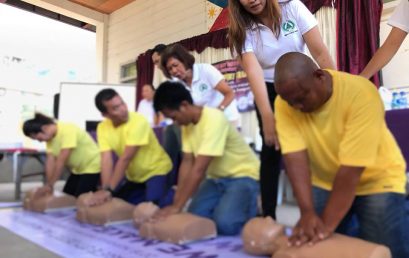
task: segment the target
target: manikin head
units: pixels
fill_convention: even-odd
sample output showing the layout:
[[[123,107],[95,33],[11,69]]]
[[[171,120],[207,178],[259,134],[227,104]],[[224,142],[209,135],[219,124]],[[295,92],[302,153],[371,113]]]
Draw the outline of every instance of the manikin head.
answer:
[[[164,116],[171,119],[175,122],[180,125],[196,124],[199,118],[198,115],[198,110],[201,110],[201,108],[193,105],[193,101],[190,93],[181,82],[177,81],[166,81],[160,85],[156,91],[154,99],[154,107],[157,112],[162,112]]]
[[[46,142],[52,140],[55,136],[57,131],[57,127],[55,121],[51,118],[40,113],[35,113],[35,117],[32,119],[25,121],[23,125],[23,133],[28,137],[32,139],[37,140],[41,142]]]
[[[332,77],[328,72],[318,68],[316,64],[307,55],[297,52],[291,52],[285,54],[279,58],[275,68],[275,87],[277,94],[291,106],[295,109],[308,113],[316,111],[328,101],[332,94]]]
[[[103,89],[96,95],[95,100],[95,104],[98,109],[102,114],[105,117],[111,120],[115,127],[120,125],[127,122],[129,113],[128,114],[128,109],[126,104],[116,91],[112,89]]]
[[[256,255],[270,255],[274,253],[278,250],[279,246],[276,242],[277,238],[284,235],[284,226],[278,224],[270,217],[257,217],[253,218],[246,223],[244,227],[241,235],[245,251],[251,254]]]

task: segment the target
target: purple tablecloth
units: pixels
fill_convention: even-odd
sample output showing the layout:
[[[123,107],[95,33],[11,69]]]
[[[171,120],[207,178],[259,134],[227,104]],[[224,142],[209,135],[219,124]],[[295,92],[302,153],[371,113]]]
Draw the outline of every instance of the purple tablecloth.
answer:
[[[387,125],[390,130],[394,136],[397,142],[400,147],[407,164],[409,164],[409,109],[401,109],[397,110],[391,110],[386,112],[386,119]]]

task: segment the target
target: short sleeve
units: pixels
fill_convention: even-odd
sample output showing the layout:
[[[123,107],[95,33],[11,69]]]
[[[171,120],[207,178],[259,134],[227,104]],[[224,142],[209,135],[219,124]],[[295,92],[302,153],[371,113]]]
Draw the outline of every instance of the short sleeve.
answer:
[[[112,148],[109,144],[109,142],[107,138],[108,134],[107,129],[104,125],[104,122],[102,122],[98,124],[97,129],[97,139],[99,148],[101,152],[109,151],[113,149]]]
[[[294,112],[290,106],[279,96],[275,99],[275,112],[276,128],[281,148],[281,152],[284,154],[304,150],[307,148],[304,140],[300,131],[300,121],[296,121],[295,118]]]
[[[215,88],[220,81],[224,80],[224,76],[223,75],[217,68],[212,65],[208,64],[205,64],[203,72],[205,73],[200,76],[205,76],[209,84],[212,88]]]
[[[292,0],[290,4],[293,4],[295,9],[296,22],[301,33],[303,35],[313,28],[318,25],[318,23],[316,19],[312,13],[309,10],[301,1],[297,0],[296,1]]]
[[[244,43],[244,45],[242,50],[242,54],[245,53],[250,52],[254,52],[255,46],[254,47],[255,36],[257,33],[256,34],[254,30],[249,29],[247,30],[246,31],[246,37]]]
[[[407,0],[401,0],[400,4],[398,5],[392,15],[388,21],[388,24],[394,27],[396,27],[405,31],[409,33],[409,1]]]
[[[182,147],[182,151],[185,153],[193,153],[193,149],[191,143],[189,135],[190,131],[188,127],[189,126],[182,126],[181,129]]]
[[[344,134],[340,144],[339,153],[339,160],[342,165],[359,166],[367,166],[371,165],[375,162],[379,148],[381,134],[384,118],[384,108],[379,96],[374,86],[368,84],[367,88],[356,95],[352,101],[352,105],[348,111],[346,118]]]

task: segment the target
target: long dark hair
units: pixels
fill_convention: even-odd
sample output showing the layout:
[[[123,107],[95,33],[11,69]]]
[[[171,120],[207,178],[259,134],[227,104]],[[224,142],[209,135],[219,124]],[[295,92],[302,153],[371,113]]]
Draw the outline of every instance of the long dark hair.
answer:
[[[258,18],[246,11],[242,5],[239,0],[228,0],[229,16],[229,22],[228,33],[229,47],[232,55],[236,53],[241,56],[246,36],[246,29],[250,28],[262,22]],[[263,24],[272,29],[274,35],[278,38],[280,33],[281,15],[281,10],[277,0],[266,0],[267,17],[273,24]]]

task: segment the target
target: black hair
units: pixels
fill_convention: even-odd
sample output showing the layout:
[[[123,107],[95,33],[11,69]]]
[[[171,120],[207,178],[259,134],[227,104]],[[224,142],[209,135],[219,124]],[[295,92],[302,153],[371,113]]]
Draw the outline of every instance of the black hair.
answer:
[[[155,46],[152,50],[152,54],[156,52],[157,53],[159,54],[157,55],[161,55],[164,50],[165,50],[167,46],[164,44],[159,44]]]
[[[174,58],[178,60],[184,65],[186,69],[193,69],[193,66],[195,62],[195,57],[191,54],[190,54],[188,50],[180,44],[176,43],[166,48],[161,55],[161,65],[163,68],[163,72],[167,78],[171,78],[171,76],[169,72],[166,67],[167,63],[170,58]]]
[[[106,113],[107,111],[106,107],[103,102],[111,100],[113,97],[118,96],[118,94],[114,89],[110,88],[106,89],[101,90],[99,93],[98,92],[95,98],[95,104],[98,110],[102,113]]]
[[[157,112],[164,110],[162,109],[179,110],[180,106],[183,101],[187,101],[188,103],[193,104],[193,101],[190,92],[186,88],[182,82],[178,81],[165,81],[159,85],[159,86],[156,90],[153,103],[154,107]]]
[[[42,126],[51,124],[55,124],[55,121],[51,118],[47,116],[40,113],[35,113],[35,114],[34,118],[25,121],[23,125],[23,131],[24,135],[30,137],[30,135],[35,134],[42,132]]]

